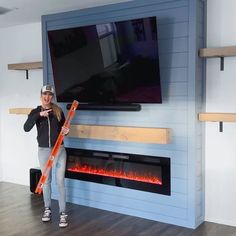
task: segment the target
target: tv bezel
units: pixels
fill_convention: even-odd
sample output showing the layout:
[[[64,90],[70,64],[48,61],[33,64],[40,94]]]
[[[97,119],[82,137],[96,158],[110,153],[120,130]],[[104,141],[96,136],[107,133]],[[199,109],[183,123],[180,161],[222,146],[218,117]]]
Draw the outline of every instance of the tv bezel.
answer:
[[[56,30],[62,30],[76,28],[82,27],[93,26],[104,24],[120,22],[126,21],[137,20],[148,18],[155,18],[156,20],[156,27],[157,37],[156,41],[157,45],[157,55],[158,65],[157,63],[158,68],[159,78],[160,88],[160,102],[133,102],[125,101],[119,102],[119,101],[112,103],[89,102],[80,102],[79,108],[77,109],[82,110],[102,110],[123,111],[140,111],[141,109],[141,105],[144,104],[149,104],[154,105],[163,103],[162,102],[161,77],[160,72],[159,53],[158,38],[157,17],[155,16],[147,16],[145,17],[138,17],[119,20],[109,21],[104,22],[100,23],[88,24],[58,29]],[[58,102],[67,104],[66,108],[69,110],[72,102],[72,100],[70,104],[70,102],[62,101],[58,101]],[[48,34],[47,34],[48,40],[49,50],[49,54],[51,58],[51,55],[50,46]],[[53,81],[55,87],[55,82],[54,71],[52,67],[53,77]],[[52,31],[54,30],[48,30],[47,33]],[[51,62],[51,66],[53,67],[52,63],[52,59]],[[57,94],[55,97],[57,101]]]

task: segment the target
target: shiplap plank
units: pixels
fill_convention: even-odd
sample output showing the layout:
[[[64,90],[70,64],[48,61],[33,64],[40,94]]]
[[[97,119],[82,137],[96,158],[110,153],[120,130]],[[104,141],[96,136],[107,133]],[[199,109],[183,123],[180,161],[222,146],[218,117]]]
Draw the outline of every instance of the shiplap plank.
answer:
[[[107,185],[90,182],[83,181],[72,179],[66,179],[66,186],[70,186],[68,187],[73,188],[76,186],[81,191],[87,192],[91,191],[93,193],[91,194],[103,193],[109,195],[116,195],[117,197],[128,198],[132,199],[135,198],[142,201],[145,199],[145,201],[150,202],[154,204],[168,205],[170,206],[182,208],[186,208],[187,198],[187,196],[182,194],[177,193],[173,193],[171,197],[164,195],[149,192],[143,191],[138,191],[139,193],[137,196],[137,190],[118,187],[115,187],[117,189],[119,189],[119,191],[114,191],[114,190],[114,186]]]
[[[114,195],[107,195],[103,193],[98,194],[94,195],[88,192],[84,197],[86,199],[90,199],[91,201],[95,201],[102,202],[108,204],[114,205],[118,205],[125,208],[130,208],[135,209],[140,211],[144,211],[151,212],[157,214],[163,214],[165,211],[165,215],[167,215],[178,218],[182,218],[182,219],[186,218],[186,209],[182,208],[173,207],[171,206],[148,202],[143,200],[136,200],[134,197],[133,199],[127,198],[121,198]],[[81,196],[81,191],[77,191],[72,188],[67,191],[75,191],[78,195],[76,196]]]
[[[175,193],[172,194],[172,198],[177,201],[170,200],[172,199],[168,196],[154,193],[144,191],[140,191],[132,189],[123,188],[119,187],[115,187],[117,189],[119,189],[119,191],[115,191],[114,192],[114,186],[100,184],[96,183],[77,180],[71,179],[66,179],[66,186],[70,186],[72,188],[75,186],[82,191],[88,192],[89,191],[93,191],[91,192],[95,194],[97,193],[101,193],[119,196],[124,198],[128,198],[132,199],[135,198],[138,200],[142,200],[143,202],[144,198],[147,202],[151,202],[155,204],[159,204],[179,207],[182,208],[186,208],[186,203],[187,199],[186,195]],[[137,191],[140,193],[137,196]]]
[[[65,146],[68,147],[74,148],[89,149],[95,150],[116,152],[123,153],[130,153],[143,155],[147,155],[163,157],[167,157],[171,158],[171,162],[173,163],[180,164],[187,164],[187,149],[183,150],[168,149],[163,148],[163,146],[170,146],[168,145],[160,145],[154,144],[156,145],[144,144],[140,145],[128,143],[123,142],[115,143],[111,141],[91,140],[86,140],[70,138],[66,138],[65,141]]]
[[[187,67],[188,65],[188,53],[184,53],[180,52],[182,53],[164,53],[159,55],[160,65],[161,68],[170,68]]]
[[[117,196],[113,194],[106,194],[102,192],[94,194],[93,194],[89,191],[86,192],[81,190],[82,189],[67,186],[67,189],[68,193],[73,192],[74,196],[78,196],[79,198],[83,198],[92,201],[97,201],[98,205],[100,203],[104,203],[110,205],[115,205],[126,208],[130,208],[146,212],[144,211],[151,212],[157,214],[163,214],[168,215],[173,217],[185,219],[186,217],[186,210],[185,208],[177,207],[173,207],[168,205],[164,205],[156,203],[148,202],[144,199],[143,200],[139,200],[134,198],[130,198]],[[52,190],[56,192],[56,187]],[[119,187],[116,189],[120,189]]]
[[[144,112],[148,112],[151,110],[160,114],[160,112],[167,111],[178,111],[183,110],[181,111],[187,110],[187,96],[186,91],[182,88],[187,86],[180,83],[179,85],[179,91],[180,89],[184,95],[176,95],[168,96],[168,94],[163,94],[162,97],[162,103],[160,104],[141,104],[141,111],[137,112],[123,112],[115,111],[117,112],[109,111],[90,111],[82,110],[78,109],[76,113],[79,115],[85,114],[92,114],[96,116],[97,114],[101,115],[102,114],[107,114],[105,115],[116,117],[120,115],[127,117],[133,117],[134,114],[136,116]],[[67,104],[61,104],[61,106],[65,112],[66,113],[67,112],[66,105]],[[171,90],[177,90],[178,88],[178,87],[174,86],[176,88]],[[163,82],[163,86],[168,83]],[[176,71],[176,74],[178,74],[178,71]],[[184,81],[178,81],[180,82],[186,82]],[[181,92],[178,92],[178,94],[181,94]],[[173,73],[173,78],[174,76],[174,70]],[[177,84],[179,82],[177,81],[176,81]],[[184,71],[184,75],[185,77],[185,73]],[[174,85],[174,83],[170,83],[172,84]]]
[[[162,7],[169,9],[174,8],[178,8],[184,6],[188,6],[189,4],[187,0],[177,0],[179,1],[173,0],[150,0],[147,2],[139,1],[131,2],[133,3],[127,2],[125,2],[121,4],[115,4],[99,6],[91,8],[76,10],[62,13],[54,14],[43,16],[44,17],[42,18],[47,20],[47,22],[55,21],[64,20],[68,18],[72,18],[80,16],[83,18],[88,15],[92,15],[96,14],[97,15],[101,14],[102,15],[106,14],[110,12],[114,12],[113,13],[122,11],[125,9],[130,11],[138,9],[138,10],[141,14],[144,10],[139,8],[148,8],[153,10],[153,8],[157,9],[164,8]]]
[[[187,96],[187,84],[188,86],[187,82],[180,82],[176,83],[162,83],[162,94],[165,96]]]
[[[197,190],[196,191],[196,200],[197,198],[196,204],[202,204],[204,200],[203,201],[202,195],[203,197],[202,193],[203,194],[202,188]],[[201,184],[202,186],[202,183]]]
[[[187,110],[187,103],[186,99],[187,95],[179,96],[172,96],[166,97],[168,96],[162,96],[162,105],[159,106],[158,109],[158,110],[162,112],[162,111],[167,110],[183,110],[181,111]],[[142,113],[143,112],[148,111],[154,109],[155,109],[158,107],[156,105],[148,104],[141,104]]]
[[[174,164],[172,162],[171,173],[172,178],[176,178],[185,179],[187,180],[187,163],[186,165]]]
[[[198,30],[197,34],[198,32],[198,38],[200,38],[204,37],[204,27],[202,23],[200,22],[198,22],[197,25],[197,32]]]
[[[170,53],[187,52],[188,50],[188,37],[178,37],[180,38],[163,39],[158,40],[158,48],[160,53]]]
[[[102,125],[106,123],[111,126],[113,121],[115,125],[124,125],[125,123],[129,126],[136,126],[136,124],[145,124],[145,127],[151,127],[155,124],[163,124],[163,120],[165,123],[178,124],[184,124],[187,118],[186,117],[187,111],[183,109],[183,110],[170,109],[166,110],[159,109],[154,106],[149,109],[145,109],[145,110],[137,113],[135,112],[131,112],[127,114],[123,112],[109,112],[103,111],[97,112],[91,111],[83,112],[77,112],[80,114],[74,118],[73,123],[83,123],[87,120],[87,124],[93,124]],[[171,116],[174,111],[175,117]],[[124,115],[126,119],[124,121]]]
[[[168,24],[158,25],[158,38],[159,40],[170,39],[181,37],[188,37],[188,22],[176,22],[178,23]]]
[[[136,210],[137,209],[127,208],[123,208],[119,206],[113,205],[111,206],[105,203],[101,203],[96,201],[92,201],[85,199],[82,198],[69,196],[69,201],[73,203],[97,208],[114,212],[117,212],[123,214],[135,216],[143,218],[157,221],[161,222],[165,222],[171,224],[175,224],[181,226],[186,226],[188,223],[186,219],[181,219],[171,216],[167,216],[163,214],[159,215],[159,214]],[[58,199],[55,194],[53,192],[53,198]]]
[[[171,179],[171,191],[176,193],[187,194],[187,180],[182,179],[178,178],[175,178]]]
[[[161,68],[160,73],[161,81],[164,82],[172,83],[181,82],[187,82],[187,67],[180,67],[178,68]],[[165,97],[163,94],[162,97]],[[169,99],[169,96],[168,97]],[[186,99],[185,100],[186,102]]]
[[[196,208],[195,206],[196,210],[196,218],[203,216],[202,215],[203,210],[202,209],[202,204],[196,204]]]
[[[198,175],[196,179],[196,187],[197,193],[202,191],[202,181],[203,183],[202,174],[200,173],[198,173]]]
[[[186,96],[173,96],[169,97],[163,97],[162,101],[163,102],[161,103],[165,105],[159,110],[172,110],[172,111],[176,109],[177,110],[183,110],[181,111],[187,110],[187,104],[186,99],[185,101]],[[143,110],[145,110],[144,107]]]
[[[158,5],[158,8],[153,8],[156,6],[151,5],[147,5],[139,7],[126,8],[124,7],[120,9],[110,9],[109,12],[106,12],[106,17],[104,20],[104,15],[99,12],[96,13],[95,8],[91,14],[87,11],[84,16],[80,10],[79,14],[75,11],[69,13],[70,17],[64,13],[55,15],[55,17],[50,19],[48,16],[44,16],[42,20],[47,20],[47,29],[49,30],[58,29],[88,25],[98,24],[116,21],[120,21],[130,19],[141,18],[145,17],[158,15],[161,24],[173,23],[178,22],[188,21],[188,11],[185,11],[188,7],[187,1],[176,1],[171,3],[171,9],[169,3],[165,4]],[[170,15],[172,17],[167,18],[166,15]],[[175,3],[179,7],[174,7]]]
[[[146,143],[138,144],[139,146],[140,144],[143,149],[157,149],[158,151],[160,150],[181,151],[186,151],[187,149],[187,137],[181,137],[171,136],[171,142],[168,144],[167,145],[157,144]],[[122,147],[123,146],[126,146],[130,148],[135,148],[137,147],[137,143],[131,143],[121,142]],[[100,141],[100,144],[104,144],[104,142],[102,141]],[[99,144],[99,142],[96,143]]]

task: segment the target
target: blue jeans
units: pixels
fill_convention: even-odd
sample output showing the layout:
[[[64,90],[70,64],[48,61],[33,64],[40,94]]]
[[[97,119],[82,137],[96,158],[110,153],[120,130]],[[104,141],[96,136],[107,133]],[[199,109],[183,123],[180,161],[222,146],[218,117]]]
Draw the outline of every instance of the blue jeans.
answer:
[[[66,210],[66,196],[64,180],[65,175],[66,161],[66,152],[64,146],[61,146],[55,159],[54,158],[53,168],[55,168],[55,177],[59,195],[58,202],[59,200],[59,212],[65,212]],[[51,208],[51,186],[52,174],[52,170],[50,170],[48,177],[46,181],[43,186],[43,190],[44,206],[47,207]],[[41,170],[43,172],[49,156],[52,150],[52,148],[48,148],[40,147],[38,149],[38,157]]]

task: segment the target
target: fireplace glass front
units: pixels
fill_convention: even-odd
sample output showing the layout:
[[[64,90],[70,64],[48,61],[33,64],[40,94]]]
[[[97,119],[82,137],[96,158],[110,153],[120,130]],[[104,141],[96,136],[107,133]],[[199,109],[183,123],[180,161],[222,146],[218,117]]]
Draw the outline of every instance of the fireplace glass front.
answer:
[[[170,158],[144,155],[121,153],[77,149],[73,148],[67,148],[67,159],[66,178],[69,178],[93,182],[110,185],[127,188],[163,194],[170,195]]]

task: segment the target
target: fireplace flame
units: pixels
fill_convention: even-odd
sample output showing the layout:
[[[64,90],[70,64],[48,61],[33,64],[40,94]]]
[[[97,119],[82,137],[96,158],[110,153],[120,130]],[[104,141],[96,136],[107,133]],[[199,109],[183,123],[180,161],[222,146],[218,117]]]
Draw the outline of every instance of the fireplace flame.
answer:
[[[156,177],[151,174],[141,175],[137,173],[132,171],[126,172],[118,170],[108,170],[101,168],[98,169],[98,168],[86,165],[80,166],[79,164],[78,166],[66,169],[68,170],[68,171],[81,173],[97,175],[124,179],[136,181],[148,183],[160,185],[162,185],[162,181],[157,177]]]

